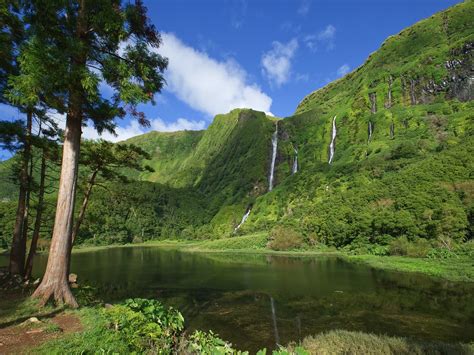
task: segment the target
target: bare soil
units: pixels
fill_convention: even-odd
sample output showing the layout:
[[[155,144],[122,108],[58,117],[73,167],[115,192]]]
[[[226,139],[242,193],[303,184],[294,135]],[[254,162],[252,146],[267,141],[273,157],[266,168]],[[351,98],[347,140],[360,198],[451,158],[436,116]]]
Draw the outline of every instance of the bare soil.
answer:
[[[79,318],[74,315],[66,313],[60,313],[51,318],[43,320],[40,319],[40,323],[25,322],[21,324],[0,329],[0,354],[23,354],[31,351],[34,352],[34,348],[47,341],[58,338],[66,334],[76,332],[80,332],[83,328]],[[59,328],[51,330],[54,326]]]

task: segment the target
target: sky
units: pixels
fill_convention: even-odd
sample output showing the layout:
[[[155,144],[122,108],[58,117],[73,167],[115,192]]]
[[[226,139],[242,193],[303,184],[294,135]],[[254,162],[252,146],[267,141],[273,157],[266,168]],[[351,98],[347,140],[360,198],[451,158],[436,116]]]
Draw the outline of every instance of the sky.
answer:
[[[206,129],[216,114],[228,112],[235,108],[245,107],[263,111],[278,117],[290,116],[295,110],[299,102],[308,94],[360,66],[373,51],[377,50],[385,39],[422,19],[461,1],[458,0],[205,0],[144,0],[150,18],[162,35],[163,43],[158,52],[170,60],[165,76],[167,84],[163,91],[155,96],[156,106],[149,104],[140,106],[152,124],[150,129],[141,128],[131,117],[118,121],[117,136],[106,134],[102,137],[112,141],[119,141],[151,130],[166,131]],[[17,119],[22,117],[15,109],[0,104],[0,119]],[[83,137],[94,139],[99,137],[92,127],[84,127]],[[10,153],[0,151],[0,160],[8,158]]]

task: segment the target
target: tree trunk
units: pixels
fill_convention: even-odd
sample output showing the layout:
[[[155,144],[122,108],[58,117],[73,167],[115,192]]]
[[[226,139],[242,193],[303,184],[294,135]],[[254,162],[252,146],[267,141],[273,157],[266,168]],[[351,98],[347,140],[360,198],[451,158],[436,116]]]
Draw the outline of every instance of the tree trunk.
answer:
[[[25,271],[25,279],[30,279],[32,275],[33,265],[33,259],[36,254],[37,246],[38,241],[42,222],[42,215],[44,208],[44,191],[45,187],[46,167],[46,148],[44,148],[42,156],[40,174],[40,182],[38,194],[38,202],[35,221],[31,244],[26,264]]]
[[[25,142],[20,173],[20,187],[17,210],[10,255],[9,272],[12,275],[24,276],[24,267],[26,251],[26,243],[25,232],[23,234],[25,214],[27,210],[27,201],[26,201],[29,182],[28,171],[28,167],[30,159],[31,149],[32,110],[27,110],[27,122]]]
[[[98,172],[99,171],[95,170],[89,179],[87,187],[85,193],[83,202],[78,216],[72,233],[72,243],[71,247],[73,245],[80,228],[81,225],[84,219],[85,213],[90,197],[92,190],[93,187],[95,183],[95,179]]]
[[[41,283],[32,296],[41,299],[41,303],[45,304],[52,296],[58,305],[65,303],[73,307],[77,307],[78,305],[69,287],[68,278],[72,227],[73,223],[74,205],[75,199],[76,181],[80,148],[81,128],[81,114],[76,112],[70,112],[67,117],[60,178],[60,182],[53,233],[47,266],[43,279]]]
[[[60,182],[55,220],[47,266],[42,281],[31,297],[40,299],[43,306],[52,296],[57,304],[66,304],[72,307],[77,308],[78,304],[71,291],[68,281],[68,276],[70,260],[76,187],[80,149],[82,120],[83,112],[82,107],[84,102],[82,85],[73,78],[79,80],[86,65],[87,57],[87,42],[85,42],[87,27],[85,0],[81,0],[77,18],[76,37],[78,43],[82,44],[82,50],[71,61],[71,85],[69,89],[69,99],[62,159]]]

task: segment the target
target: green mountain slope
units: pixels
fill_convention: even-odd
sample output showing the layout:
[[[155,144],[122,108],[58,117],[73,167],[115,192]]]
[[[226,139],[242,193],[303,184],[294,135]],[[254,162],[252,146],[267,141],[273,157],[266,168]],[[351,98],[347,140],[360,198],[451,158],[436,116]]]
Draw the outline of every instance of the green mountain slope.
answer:
[[[473,142],[474,94],[474,30],[472,26],[474,15],[474,2],[469,1],[442,12],[407,29],[385,41],[380,50],[372,54],[364,65],[345,77],[309,95],[300,103],[294,116],[286,119],[282,123],[278,178],[282,183],[275,191],[259,199],[246,227],[248,231],[261,229],[270,223],[289,224],[303,232],[307,239],[343,246],[360,239],[383,243],[395,237],[439,239],[445,237],[459,240],[472,237],[473,208],[472,203]],[[327,164],[333,116],[336,116],[337,138],[333,165]],[[292,177],[289,170],[293,156],[293,146],[297,147],[300,172]],[[373,130],[369,141],[369,124]]]
[[[280,120],[252,110],[236,110],[216,117],[207,130],[169,133],[152,132],[125,141],[140,146],[151,154],[151,160],[143,162],[155,168],[155,173],[128,174],[139,181],[126,185],[115,184],[94,194],[80,240],[91,239],[98,243],[172,237],[215,238],[231,235],[249,208],[250,215],[236,234],[270,230],[276,226],[290,228],[301,235],[306,244],[322,243],[352,249],[385,247],[390,243],[403,240],[451,243],[473,238],[474,106],[474,1],[467,1],[416,24],[389,38],[355,71],[304,98],[293,116]],[[268,193],[268,183],[272,154],[272,135],[278,123],[278,145],[275,168],[275,188]],[[333,163],[328,165],[333,117],[337,130]],[[298,172],[293,175],[292,170],[297,149]]]

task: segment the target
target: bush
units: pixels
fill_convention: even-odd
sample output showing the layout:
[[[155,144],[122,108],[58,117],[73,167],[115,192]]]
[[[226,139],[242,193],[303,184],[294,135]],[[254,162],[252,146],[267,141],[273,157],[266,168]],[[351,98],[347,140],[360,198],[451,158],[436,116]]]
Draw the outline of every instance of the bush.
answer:
[[[418,239],[414,242],[409,242],[405,235],[390,242],[389,247],[389,254],[392,255],[415,257],[423,258],[428,256],[428,255],[432,249],[432,247],[428,240],[421,238]]]
[[[269,233],[270,240],[267,245],[267,247],[273,250],[279,251],[283,251],[296,249],[301,248],[304,244],[304,240],[302,235],[298,232],[290,228],[282,226],[277,226]]]
[[[186,354],[218,354],[222,355],[229,354],[236,354],[237,352],[232,348],[230,344],[221,339],[211,331],[207,332],[197,330],[187,339],[183,338],[177,353]]]
[[[178,343],[179,336],[184,328],[184,319],[180,312],[172,308],[167,308],[158,301],[154,300],[140,299],[129,299],[122,305],[117,305],[105,310],[106,315],[110,322],[111,328],[118,332],[128,345],[131,351],[143,352],[148,349],[152,349],[164,354],[171,353]]]
[[[379,354],[471,354],[474,349],[473,345],[461,344],[449,344],[438,342],[417,341],[408,338],[392,337],[384,335],[379,335],[341,330],[334,330],[326,333],[322,333],[315,336],[309,336],[304,339],[299,346],[300,352],[292,344],[286,349],[280,349],[280,354]],[[302,350],[307,352],[301,352]]]
[[[456,254],[453,252],[445,248],[432,248],[427,255],[428,258],[431,259],[449,259],[453,257],[456,257]]]

